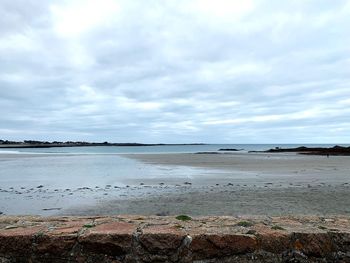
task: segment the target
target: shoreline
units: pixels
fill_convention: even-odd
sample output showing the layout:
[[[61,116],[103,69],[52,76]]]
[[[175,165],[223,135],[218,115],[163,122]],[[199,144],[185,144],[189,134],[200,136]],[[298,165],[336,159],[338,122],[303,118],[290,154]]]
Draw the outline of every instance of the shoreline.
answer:
[[[109,147],[115,146],[113,147],[139,147],[162,146],[193,146],[204,145],[208,145],[210,144],[199,143],[177,144],[165,144],[161,143],[155,144],[133,143],[111,143],[105,142],[107,143],[74,142],[64,143],[66,142],[54,143],[50,142],[30,143],[26,143],[16,142],[12,144],[0,144],[0,149],[10,149],[15,148],[13,149],[28,148],[51,148],[74,147],[94,147],[98,146]]]
[[[56,165],[66,161],[81,164],[82,159],[87,164],[95,160],[105,161],[107,157],[113,163],[117,155],[121,158],[121,162],[132,166],[137,165],[132,174],[120,178],[122,185],[96,179],[88,185],[73,178],[68,178],[69,187],[62,188],[45,183],[37,183],[33,185],[7,184],[9,187],[1,187],[0,194],[3,201],[0,205],[0,211],[9,214],[21,214],[23,210],[27,214],[56,215],[141,214],[152,215],[156,214],[167,215],[186,213],[194,215],[242,215],[255,214],[268,216],[291,214],[314,215],[350,214],[350,165],[348,157],[334,157],[310,156],[291,154],[242,153],[222,154],[201,154],[179,153],[153,154],[108,154],[109,157],[86,156],[80,155],[44,154],[39,156],[51,158],[36,160],[37,154],[32,155],[32,160],[27,160],[28,155],[8,155],[4,160],[19,162],[26,157],[25,162],[32,161],[36,163],[49,162]],[[152,169],[147,176],[136,175],[144,169]],[[35,212],[29,209],[32,205],[36,208]],[[158,172],[157,176],[152,176],[154,171]],[[78,178],[85,179],[84,173]]]

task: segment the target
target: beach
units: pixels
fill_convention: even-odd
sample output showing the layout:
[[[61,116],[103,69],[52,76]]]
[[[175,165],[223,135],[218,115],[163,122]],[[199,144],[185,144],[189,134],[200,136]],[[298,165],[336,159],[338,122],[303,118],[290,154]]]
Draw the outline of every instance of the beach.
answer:
[[[304,215],[319,215],[350,214],[350,165],[347,157],[336,157],[328,158],[320,156],[305,156],[293,154],[278,154],[274,155],[264,154],[132,154],[125,157],[152,164],[171,166],[188,166],[200,168],[213,169],[211,173],[198,177],[193,177],[185,182],[170,178],[162,182],[164,188],[147,197],[126,198],[118,201],[101,202],[98,206],[71,209],[68,214],[109,214],[118,213],[122,214],[173,215],[184,213],[194,215],[291,215],[295,214]],[[158,181],[153,179],[143,183],[155,186]]]
[[[71,215],[124,214],[169,215],[183,214],[198,215],[284,215],[288,214],[311,215],[350,215],[350,166],[349,157],[333,156],[329,158],[322,156],[301,155],[290,153],[276,153],[276,154],[236,152],[219,154],[207,153],[198,154],[194,153],[110,154],[12,154],[4,153],[0,154],[1,177],[0,198],[1,196],[0,211],[4,214]]]

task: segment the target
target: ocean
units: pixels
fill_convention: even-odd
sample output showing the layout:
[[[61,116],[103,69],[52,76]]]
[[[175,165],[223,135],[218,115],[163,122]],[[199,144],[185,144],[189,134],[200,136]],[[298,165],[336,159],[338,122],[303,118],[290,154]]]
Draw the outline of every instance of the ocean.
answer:
[[[290,148],[302,146],[313,147],[331,147],[336,144],[204,144],[202,145],[171,145],[149,146],[98,146],[78,147],[44,148],[29,148],[7,149],[0,149],[0,152],[13,153],[46,153],[87,154],[110,154],[155,153],[191,153],[211,151],[216,151],[223,148],[230,148],[241,149],[241,152],[258,151],[266,150],[277,147],[286,148]],[[342,144],[342,146],[350,146],[347,144]]]

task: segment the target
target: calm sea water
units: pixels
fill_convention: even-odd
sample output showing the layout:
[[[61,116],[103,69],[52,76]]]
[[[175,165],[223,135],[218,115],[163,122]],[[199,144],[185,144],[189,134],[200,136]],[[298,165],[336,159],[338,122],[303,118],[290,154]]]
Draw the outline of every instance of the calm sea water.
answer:
[[[331,147],[336,144],[209,144],[207,145],[180,145],[152,146],[136,146],[129,147],[125,146],[121,147],[115,146],[102,146],[80,147],[73,147],[51,148],[32,148],[10,149],[0,149],[0,153],[2,152],[23,153],[52,153],[85,154],[111,154],[134,153],[191,153],[207,151],[216,151],[222,148],[229,148],[242,149],[242,152],[257,150],[257,151],[270,149],[277,147],[286,148],[302,146],[315,147]],[[350,146],[348,145],[341,144],[344,146]]]

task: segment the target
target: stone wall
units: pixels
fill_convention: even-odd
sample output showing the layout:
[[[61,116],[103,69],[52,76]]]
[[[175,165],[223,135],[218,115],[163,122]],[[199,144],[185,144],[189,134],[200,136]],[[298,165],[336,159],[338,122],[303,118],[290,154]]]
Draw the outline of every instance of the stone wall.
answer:
[[[350,262],[350,217],[341,216],[328,218],[310,217],[206,217],[189,218],[161,217],[126,216],[104,217],[27,217],[0,216],[0,262],[115,262],[236,262]]]

